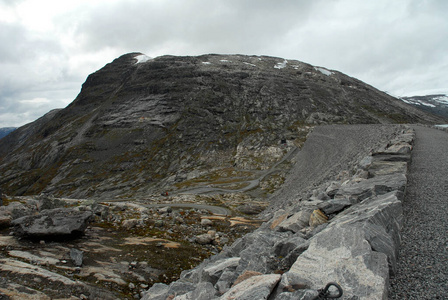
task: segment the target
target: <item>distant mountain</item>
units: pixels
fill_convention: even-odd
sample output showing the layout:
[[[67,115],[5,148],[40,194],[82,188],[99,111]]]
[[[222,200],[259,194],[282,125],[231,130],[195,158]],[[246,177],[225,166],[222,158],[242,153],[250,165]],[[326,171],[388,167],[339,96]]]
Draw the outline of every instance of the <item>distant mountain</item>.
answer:
[[[448,95],[444,94],[437,94],[433,95],[419,96],[406,97],[402,97],[401,100],[418,108],[425,111],[438,115],[442,116],[448,120]]]
[[[221,184],[232,181],[228,177],[247,176],[268,168],[280,159],[286,152],[285,143],[292,147],[304,138],[306,127],[320,124],[401,123],[441,123],[440,118],[417,109],[365,83],[336,71],[314,66],[298,61],[266,56],[222,55],[213,54],[192,57],[164,56],[151,59],[138,52],[121,56],[88,77],[76,99],[64,109],[50,112],[35,122],[21,127],[0,141],[0,186],[10,195],[36,194],[44,192],[58,196],[81,197],[128,197],[187,187],[198,182],[211,181]]]
[[[18,128],[14,127],[3,127],[5,128],[0,128],[0,139],[4,137],[16,129]]]

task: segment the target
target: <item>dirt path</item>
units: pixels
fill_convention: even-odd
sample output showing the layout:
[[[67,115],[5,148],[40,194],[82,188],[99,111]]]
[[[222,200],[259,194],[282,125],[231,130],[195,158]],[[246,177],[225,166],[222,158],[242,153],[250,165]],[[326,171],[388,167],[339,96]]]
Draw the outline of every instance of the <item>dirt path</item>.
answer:
[[[448,299],[448,161],[448,133],[440,130],[415,126],[416,136],[409,173],[406,195],[403,202],[404,222],[402,233],[402,242],[399,254],[397,275],[391,281],[390,299]]]
[[[178,203],[166,204],[160,203],[162,204],[142,204],[143,206],[150,207],[166,207],[168,206],[174,208],[191,208],[203,210],[207,210],[213,214],[222,215],[228,216],[232,214],[230,210],[223,207],[217,206],[189,203]]]

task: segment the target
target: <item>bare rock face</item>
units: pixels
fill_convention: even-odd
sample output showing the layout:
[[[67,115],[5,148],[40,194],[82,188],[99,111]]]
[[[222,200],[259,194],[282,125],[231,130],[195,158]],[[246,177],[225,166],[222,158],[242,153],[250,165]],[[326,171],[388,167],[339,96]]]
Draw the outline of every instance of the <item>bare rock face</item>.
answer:
[[[88,211],[80,211],[68,208],[56,208],[58,209],[44,210],[36,215],[31,215],[19,218],[12,221],[12,225],[14,225],[14,233],[19,236],[32,239],[63,238],[77,237],[83,234],[88,224],[89,220],[92,216],[92,212]]]
[[[22,127],[0,140],[0,184],[7,195],[37,194],[44,192],[59,196],[82,198],[97,196],[144,195],[155,189],[160,191],[217,168],[247,168],[265,170],[283,155],[282,144],[298,139],[301,128],[308,125],[339,123],[417,123],[440,122],[437,118],[416,109],[360,81],[336,71],[315,67],[299,61],[263,56],[221,55],[205,55],[194,57],[165,56],[140,61],[140,53],[130,53],[116,59],[88,77],[76,99],[67,108],[53,111],[31,124]]]

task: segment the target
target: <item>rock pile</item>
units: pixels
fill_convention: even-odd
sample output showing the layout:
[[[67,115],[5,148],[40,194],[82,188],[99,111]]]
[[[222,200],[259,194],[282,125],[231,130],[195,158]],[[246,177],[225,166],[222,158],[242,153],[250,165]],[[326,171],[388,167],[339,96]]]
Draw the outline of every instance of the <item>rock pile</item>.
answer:
[[[402,201],[406,185],[407,164],[410,160],[414,134],[412,130],[405,128],[386,145],[367,156],[359,162],[356,174],[347,180],[330,182],[323,185],[314,192],[307,201],[298,202],[289,211],[281,210],[276,212],[272,218],[255,231],[239,239],[220,253],[205,261],[196,268],[183,272],[180,279],[168,285],[157,283],[144,294],[143,300],[176,299],[204,299],[312,299],[317,296],[317,290],[324,287],[328,282],[336,282],[340,284],[344,292],[342,299],[387,299],[389,274],[395,273],[397,252],[400,242],[400,229],[402,225]]]

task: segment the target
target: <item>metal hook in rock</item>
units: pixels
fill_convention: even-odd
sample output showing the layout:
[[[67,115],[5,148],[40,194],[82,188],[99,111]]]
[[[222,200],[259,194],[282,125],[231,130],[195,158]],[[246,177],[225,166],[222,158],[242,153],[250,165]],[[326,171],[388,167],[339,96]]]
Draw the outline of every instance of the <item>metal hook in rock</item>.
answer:
[[[319,291],[319,295],[312,300],[335,299],[342,297],[343,293],[342,287],[338,284],[334,282],[331,282],[327,284],[324,289],[317,290]],[[329,289],[332,286],[337,287],[338,293],[337,295],[332,295],[329,290]]]

